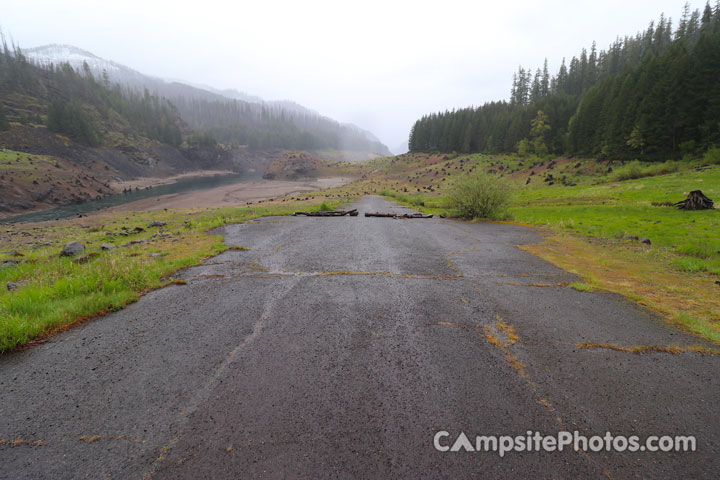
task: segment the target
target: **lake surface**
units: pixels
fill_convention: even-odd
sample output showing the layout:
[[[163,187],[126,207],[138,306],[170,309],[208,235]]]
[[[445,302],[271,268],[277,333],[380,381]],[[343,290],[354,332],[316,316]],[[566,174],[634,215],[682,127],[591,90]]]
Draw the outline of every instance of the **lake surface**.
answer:
[[[175,183],[108,196],[98,200],[94,200],[77,204],[67,205],[52,209],[18,215],[0,220],[0,224],[24,222],[34,222],[61,219],[135,201],[169,194],[184,193],[196,191],[243,182],[261,179],[260,175],[256,173],[242,173],[244,174],[221,175],[209,177],[188,177],[179,180]]]

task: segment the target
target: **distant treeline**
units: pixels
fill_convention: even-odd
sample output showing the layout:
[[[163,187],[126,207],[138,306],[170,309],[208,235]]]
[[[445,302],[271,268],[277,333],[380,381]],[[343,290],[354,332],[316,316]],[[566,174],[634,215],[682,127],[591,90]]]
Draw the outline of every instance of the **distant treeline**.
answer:
[[[193,127],[203,131],[223,143],[245,145],[255,149],[281,148],[307,150],[314,149],[332,149],[373,152],[381,154],[389,154],[385,146],[358,129],[337,122],[317,114],[285,108],[271,104],[253,103],[237,100],[211,100],[200,98],[186,98],[181,96],[174,98],[174,102],[183,118]]]
[[[23,111],[21,119],[38,124],[44,121],[49,130],[69,136],[78,142],[93,146],[101,145],[104,140],[105,129],[143,136],[169,144],[178,145],[182,142],[179,114],[174,106],[165,100],[151,95],[146,91],[144,96],[94,77],[87,67],[83,73],[75,71],[69,64],[53,65],[44,68],[28,62],[18,46],[9,47],[3,38],[0,54],[0,97],[15,104],[18,111]],[[48,107],[36,103],[31,99],[37,99]]]
[[[534,73],[521,67],[514,76],[510,101],[491,102],[477,108],[467,108],[424,116],[411,127],[409,151],[474,152],[496,153],[596,155],[655,158],[701,152],[713,144],[720,144],[720,0],[714,9],[707,4],[702,12],[685,7],[678,27],[673,30],[672,20],[662,17],[636,36],[618,39],[607,49],[598,52],[594,43],[589,52],[585,49],[567,65],[564,59],[558,73],[551,77],[546,65]]]

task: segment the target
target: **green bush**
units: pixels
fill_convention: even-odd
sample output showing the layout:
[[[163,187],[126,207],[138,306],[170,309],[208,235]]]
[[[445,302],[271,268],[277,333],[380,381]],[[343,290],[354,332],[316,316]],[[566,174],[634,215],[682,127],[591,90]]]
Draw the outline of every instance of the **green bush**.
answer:
[[[448,199],[449,205],[460,218],[482,218],[499,219],[503,217],[511,199],[511,190],[506,182],[497,177],[490,176],[480,171],[459,181],[450,193]]]
[[[703,160],[707,163],[716,164],[720,164],[720,147],[712,146],[704,153]]]
[[[651,165],[644,167],[637,159],[616,170],[611,177],[611,181],[622,181],[668,174],[678,171],[679,167],[678,162],[670,160],[665,162]]]
[[[642,166],[638,160],[634,160],[625,166],[615,170],[611,178],[614,181],[622,181],[640,178],[642,177]]]

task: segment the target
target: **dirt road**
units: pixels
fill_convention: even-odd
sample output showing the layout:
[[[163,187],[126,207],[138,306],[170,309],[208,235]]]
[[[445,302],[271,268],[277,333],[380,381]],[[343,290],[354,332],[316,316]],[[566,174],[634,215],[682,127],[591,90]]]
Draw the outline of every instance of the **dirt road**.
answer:
[[[617,295],[575,291],[565,284],[577,279],[514,246],[541,240],[530,228],[492,223],[467,223],[438,219],[399,220],[362,217],[363,211],[405,211],[373,196],[359,202],[360,217],[318,218],[297,217],[269,218],[224,228],[226,243],[248,247],[248,251],[229,251],[180,275],[188,282],[151,293],[125,310],[92,321],[29,350],[0,357],[0,478],[151,478],[155,479],[258,478],[713,478],[720,468],[719,357],[696,354],[630,353],[605,349],[579,349],[579,342],[623,345],[702,344]],[[463,430],[472,440],[478,435],[524,435],[531,430],[553,435],[565,430],[590,435],[695,435],[696,453],[510,452],[503,457],[487,452],[438,452],[432,444],[437,431],[448,431],[447,445]]]

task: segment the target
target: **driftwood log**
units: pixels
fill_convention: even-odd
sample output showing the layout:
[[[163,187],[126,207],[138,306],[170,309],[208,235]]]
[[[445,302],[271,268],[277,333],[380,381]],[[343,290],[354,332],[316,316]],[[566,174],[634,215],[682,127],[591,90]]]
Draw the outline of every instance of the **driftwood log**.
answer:
[[[393,213],[368,212],[364,213],[365,217],[388,217],[392,218],[396,215]]]
[[[297,216],[316,216],[325,217],[348,216],[357,216],[358,214],[357,209],[351,209],[353,210],[337,211],[329,211],[307,212],[296,212],[292,215]]]
[[[690,192],[685,200],[673,204],[680,209],[689,210],[695,210],[714,209],[714,202],[703,194],[701,190],[696,190]]]
[[[416,218],[433,218],[433,214],[423,214],[421,213],[405,214],[385,213],[377,212],[366,212],[365,215],[367,217],[376,217],[399,218],[403,218],[407,219]]]

